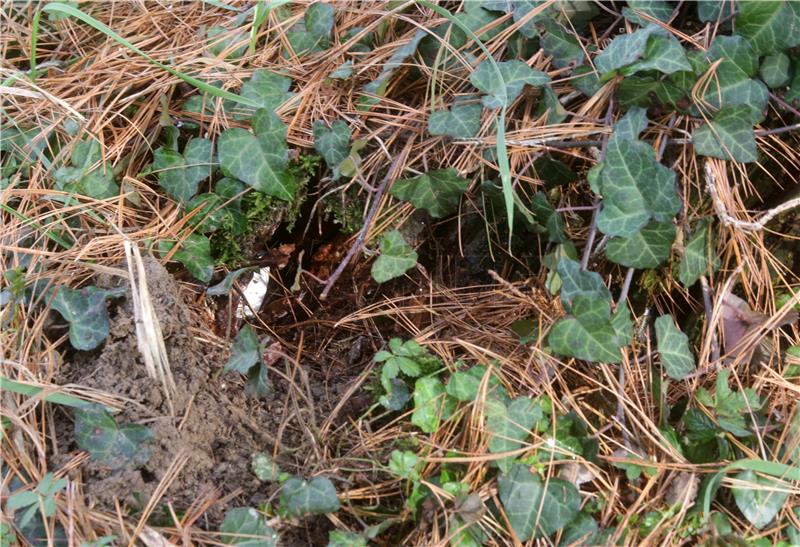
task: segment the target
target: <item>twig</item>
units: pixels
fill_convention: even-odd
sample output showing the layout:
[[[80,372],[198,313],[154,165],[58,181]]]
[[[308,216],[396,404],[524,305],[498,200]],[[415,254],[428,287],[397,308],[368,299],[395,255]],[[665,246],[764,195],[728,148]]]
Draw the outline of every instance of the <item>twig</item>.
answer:
[[[383,180],[378,187],[373,197],[373,201],[368,212],[358,236],[356,240],[340,263],[327,280],[320,296],[320,300],[325,300],[333,286],[355,255],[360,251],[364,244],[372,221],[378,211],[379,205],[397,166],[406,155],[405,153],[399,153],[395,158],[389,168]]]
[[[743,221],[735,218],[729,214],[724,204],[717,191],[716,182],[711,160],[705,162],[704,168],[706,180],[707,189],[712,198],[716,212],[722,223],[744,231],[759,231],[763,229],[768,222],[780,214],[800,206],[800,196],[791,199],[773,208],[768,210],[756,221]]]
[[[617,303],[617,308],[625,303],[628,294],[635,268],[629,267],[626,273],[621,291]]]
[[[712,321],[713,310],[713,306],[710,287],[706,276],[700,276],[703,300],[707,324],[710,325]],[[717,336],[716,329],[711,329],[711,350],[712,356],[711,361],[716,362],[719,360],[720,352],[719,342]]]

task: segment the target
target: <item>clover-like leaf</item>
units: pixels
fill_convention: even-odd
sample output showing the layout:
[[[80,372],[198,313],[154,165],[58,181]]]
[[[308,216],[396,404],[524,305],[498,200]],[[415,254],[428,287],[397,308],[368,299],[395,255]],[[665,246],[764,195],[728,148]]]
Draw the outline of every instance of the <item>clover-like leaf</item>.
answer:
[[[99,460],[115,469],[128,466],[137,467],[143,465],[149,460],[151,452],[151,444],[154,438],[152,431],[144,426],[137,424],[127,424],[120,427],[112,416],[101,407],[97,406],[91,406],[76,411],[75,418],[75,439],[80,448],[87,451],[93,459]]]
[[[433,218],[442,218],[454,212],[457,208],[461,197],[469,185],[469,180],[459,176],[456,170],[452,168],[448,168],[429,172],[413,178],[397,180],[392,186],[391,194],[398,199],[412,203],[415,207],[425,209]]]
[[[647,48],[649,38],[653,35],[666,36],[666,31],[657,25],[651,24],[632,33],[618,36],[595,58],[595,65],[601,76],[605,76],[616,70],[634,63],[644,55]]]
[[[184,239],[179,250],[174,253],[172,258],[182,264],[194,277],[202,282],[207,283],[211,280],[214,272],[214,261],[211,256],[210,240],[205,236],[200,234],[194,233]],[[174,242],[166,241],[159,241],[159,250],[164,254],[168,253],[174,246]]]
[[[371,268],[371,275],[376,282],[382,283],[402,275],[416,264],[418,256],[416,252],[406,243],[401,233],[395,230],[385,234],[382,238],[380,244],[380,255]]]
[[[724,108],[718,112],[710,122],[702,125],[693,131],[692,140],[696,153],[701,155],[742,162],[755,162],[758,158],[753,126],[760,115],[747,105],[738,105]]]
[[[154,153],[154,158],[152,170],[158,173],[159,184],[169,195],[182,203],[186,203],[197,193],[199,183],[211,176],[214,163],[213,152],[213,145],[210,140],[201,138],[199,139],[191,139],[186,145],[182,154],[168,146],[158,148]]]
[[[432,433],[438,429],[440,423],[448,418],[453,412],[456,401],[448,396],[444,386],[438,378],[432,377],[419,378],[415,383],[413,396],[414,404],[414,411],[410,421],[426,433]]]
[[[784,86],[789,82],[791,76],[790,57],[784,53],[778,53],[765,57],[761,64],[760,71],[761,78],[767,86],[774,89]]]
[[[710,222],[707,220],[698,225],[693,235],[685,247],[684,254],[679,265],[679,279],[684,286],[688,288],[692,285],[703,275],[707,274],[710,265],[714,270],[718,267],[719,259],[714,253],[713,246],[709,249],[709,230]]]
[[[284,483],[280,498],[280,508],[289,515],[295,517],[301,517],[307,515],[330,513],[339,511],[340,505],[335,488],[328,477],[317,476],[309,481],[296,477],[290,479]]]
[[[523,62],[517,60],[495,63],[499,72],[499,76],[491,60],[485,60],[479,64],[469,77],[471,83],[485,95],[482,99],[483,104],[488,108],[497,108],[510,105],[521,93],[526,84],[540,87],[548,83],[551,79],[545,73],[531,68]]]
[[[609,240],[606,250],[606,257],[610,260],[623,266],[637,268],[655,268],[667,260],[669,256],[671,247],[676,235],[675,226],[670,222],[652,222],[630,237],[614,237]]]
[[[488,447],[490,452],[495,454],[513,451],[522,447],[529,436],[534,425],[543,418],[543,413],[540,405],[529,397],[518,397],[507,404],[497,399],[490,399],[486,401],[485,411],[486,417],[486,429],[491,435]],[[509,472],[514,461],[514,457],[510,456],[496,461],[501,472]]]
[[[241,128],[228,129],[219,136],[218,149],[220,166],[225,174],[239,179],[265,194],[290,202],[294,197],[298,182],[286,169],[288,162],[288,153],[285,139],[286,127],[274,113],[265,109],[259,109],[253,119],[253,127],[255,135]]]
[[[664,315],[656,318],[655,325],[658,351],[661,358],[661,363],[669,377],[680,381],[695,370],[695,360],[689,348],[688,337],[675,326],[672,315]]]
[[[105,299],[118,293],[91,286],[79,289],[71,289],[63,285],[56,289],[56,293],[52,303],[52,309],[56,310],[69,324],[69,337],[71,345],[78,350],[91,350],[103,343],[109,333],[109,319]]]
[[[560,320],[552,326],[548,335],[548,342],[552,351],[558,354],[594,362],[618,363],[621,359],[620,347],[624,345],[625,339],[619,336],[611,322],[610,301],[594,295],[579,295],[574,298],[572,306],[573,316],[567,317]]]
[[[737,483],[743,483],[732,488],[736,505],[751,524],[757,529],[762,529],[770,523],[780,511],[789,496],[788,485],[776,479],[759,475],[750,470],[744,470],[736,476]]]
[[[792,33],[792,28],[797,25],[796,19],[799,14],[792,7],[790,2],[783,0],[768,0],[770,1],[740,2],[735,28],[736,33],[748,40],[758,55],[764,55],[782,51],[798,44],[800,37],[796,31]]]
[[[95,140],[78,142],[73,149],[71,156],[71,166],[58,168],[53,174],[56,189],[68,192],[72,192],[98,199],[102,199],[116,196],[119,192],[119,186],[115,181],[113,171],[109,162],[102,162],[100,143]],[[9,150],[13,152],[13,146],[8,146]],[[42,142],[47,143],[43,138]]]
[[[480,128],[482,106],[478,104],[465,104],[463,105],[455,105],[450,109],[441,110],[433,112],[429,117],[428,126],[429,132],[433,135],[444,135],[456,138],[470,138],[476,136]]]
[[[581,296],[594,297],[603,300],[611,300],[611,293],[605,285],[602,278],[598,273],[582,270],[578,262],[569,258],[561,258],[557,264],[556,269],[562,281],[561,297],[561,301],[566,311],[570,312],[572,304],[576,297]]]
[[[252,507],[238,507],[227,511],[220,528],[222,544],[241,547],[276,547],[278,543],[278,535],[268,524],[265,516]]]
[[[578,39],[575,34],[567,30],[551,18],[545,18],[538,22],[542,28],[540,40],[540,44],[543,50],[553,58],[552,63],[555,68],[562,68],[571,65],[577,65],[583,62],[584,58],[584,51]]]
[[[224,368],[224,372],[234,371],[245,375],[252,368],[262,360],[260,343],[257,335],[250,325],[244,325],[238,332],[231,350],[231,354]]]
[[[316,151],[324,158],[326,163],[331,170],[333,180],[337,180],[340,176],[340,164],[347,159],[350,153],[350,141],[352,132],[349,126],[343,120],[334,120],[329,129],[322,121],[318,121],[313,125],[314,146]]]
[[[580,511],[581,496],[574,485],[561,479],[551,478],[545,483],[525,466],[517,464],[507,473],[502,474],[498,479],[498,491],[506,515],[519,540],[526,541],[533,537],[550,536],[570,523]]]

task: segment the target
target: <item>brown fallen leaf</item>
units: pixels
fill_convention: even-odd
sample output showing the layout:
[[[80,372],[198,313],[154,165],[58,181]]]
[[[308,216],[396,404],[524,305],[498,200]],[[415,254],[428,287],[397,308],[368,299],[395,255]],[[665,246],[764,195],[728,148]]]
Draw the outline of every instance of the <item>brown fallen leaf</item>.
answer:
[[[760,361],[771,353],[772,347],[771,341],[765,338],[766,332],[762,330],[769,321],[769,317],[762,313],[752,310],[748,302],[729,292],[723,296],[721,311],[723,340],[726,356],[729,361],[738,361],[743,364],[747,364]],[[773,328],[777,328],[798,321],[798,313],[790,312]],[[761,330],[760,334],[754,335]]]
[[[671,480],[665,496],[668,505],[680,504],[686,507],[693,505],[698,493],[699,479],[695,473],[681,472]]]

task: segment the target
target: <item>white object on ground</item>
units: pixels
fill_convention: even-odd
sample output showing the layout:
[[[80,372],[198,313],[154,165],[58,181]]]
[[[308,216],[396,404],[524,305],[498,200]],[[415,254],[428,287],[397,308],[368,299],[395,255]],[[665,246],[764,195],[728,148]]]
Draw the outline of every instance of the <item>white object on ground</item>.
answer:
[[[236,312],[236,318],[242,318],[246,317],[250,318],[254,316],[254,312],[258,312],[266,296],[269,281],[270,267],[264,267],[254,274],[252,278],[243,292],[244,300],[240,300]]]

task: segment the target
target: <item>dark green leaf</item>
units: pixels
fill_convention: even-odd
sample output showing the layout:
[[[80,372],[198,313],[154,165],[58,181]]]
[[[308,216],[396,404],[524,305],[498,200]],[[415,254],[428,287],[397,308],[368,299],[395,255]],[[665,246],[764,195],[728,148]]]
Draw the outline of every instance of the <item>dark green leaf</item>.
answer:
[[[716,255],[713,245],[709,245],[709,230],[710,224],[707,220],[698,225],[692,237],[686,245],[682,259],[679,266],[679,279],[684,286],[688,288],[692,285],[703,275],[707,275],[710,265],[714,270],[718,267],[719,259]]]
[[[595,297],[599,299],[611,300],[611,294],[598,273],[581,270],[580,265],[577,261],[567,258],[563,258],[558,262],[556,270],[561,278],[563,285],[561,292],[561,301],[566,311],[570,312],[572,304],[576,297],[581,296]]]
[[[705,22],[711,22],[728,18],[736,11],[735,2],[728,0],[697,0],[697,14],[700,21]]]
[[[319,476],[307,481],[295,476],[284,483],[280,498],[280,508],[290,516],[299,517],[308,515],[330,513],[338,511],[340,506],[336,491],[330,479]]]
[[[337,180],[340,175],[340,165],[348,156],[350,152],[350,141],[352,132],[349,126],[343,120],[335,120],[329,128],[321,121],[316,122],[313,127],[314,145],[316,151],[324,158],[326,163],[331,170],[333,180]]]
[[[488,447],[490,452],[495,454],[513,451],[524,446],[524,441],[530,436],[532,427],[544,417],[540,405],[528,397],[518,397],[506,405],[502,401],[495,399],[486,400],[485,412],[486,418],[486,427],[491,436]],[[501,472],[509,472],[515,457],[507,457],[496,461]]]
[[[739,105],[725,108],[716,113],[713,120],[695,129],[692,136],[692,140],[696,153],[701,155],[742,162],[755,162],[758,158],[757,149],[754,135],[753,126],[759,116],[751,107],[744,105]]]
[[[464,105],[454,105],[450,110],[440,110],[432,113],[429,118],[428,125],[429,132],[433,135],[444,135],[456,138],[470,138],[476,136],[480,128],[482,107],[478,104],[466,104]]]
[[[211,55],[218,57],[227,51],[228,53],[222,58],[227,59],[237,59],[243,56],[247,50],[247,38],[245,34],[241,32],[232,31],[220,25],[214,25],[206,32],[206,37]],[[237,44],[241,44],[237,47],[233,47]]]
[[[601,545],[605,543],[597,540],[597,536],[600,529],[595,519],[582,510],[565,528],[560,540],[559,547],[575,546]]]
[[[313,35],[323,38],[330,38],[335,21],[335,10],[332,4],[321,2],[316,2],[307,8],[304,15],[304,18],[307,31]]]
[[[695,360],[689,348],[688,337],[675,326],[672,315],[664,315],[656,318],[655,325],[658,351],[661,358],[661,363],[669,377],[680,381],[695,370]]]
[[[448,396],[442,383],[437,377],[425,377],[416,380],[413,394],[414,410],[410,421],[426,433],[432,433],[438,429],[440,423],[448,418],[453,412],[456,401]]]
[[[199,183],[209,178],[214,165],[213,150],[213,144],[207,139],[191,139],[186,145],[182,154],[166,147],[160,147],[155,151],[152,170],[158,172],[159,184],[169,195],[182,203],[186,203],[197,193]]]
[[[254,398],[262,398],[269,394],[272,390],[267,373],[267,368],[263,361],[248,370],[247,379],[245,386],[245,394]]]
[[[243,84],[239,95],[256,103],[262,108],[272,111],[296,95],[288,91],[292,81],[289,77],[264,69],[256,69],[250,79]],[[225,109],[232,112],[239,117],[247,116],[253,112],[253,108],[229,102],[225,102]]]
[[[573,32],[566,29],[550,18],[545,18],[539,22],[543,30],[541,33],[540,44],[545,53],[553,57],[552,65],[559,69],[570,65],[577,65],[583,62],[584,58],[584,51],[578,39]]]
[[[620,139],[636,140],[642,132],[646,129],[649,122],[647,118],[647,111],[643,108],[631,108],[618,122],[614,124],[613,131],[615,138]]]
[[[668,259],[676,234],[675,226],[669,222],[652,222],[630,237],[614,237],[609,240],[606,250],[606,255],[608,259],[623,266],[644,269],[657,267]]]
[[[650,36],[655,35],[665,36],[667,32],[657,25],[651,24],[630,34],[618,36],[594,59],[595,65],[602,77],[613,71],[629,65],[640,59],[645,53]]]
[[[110,198],[119,194],[119,187],[115,181],[113,171],[109,162],[102,162],[100,143],[94,140],[78,142],[73,149],[71,156],[71,167],[62,167],[56,170],[53,174],[56,183],[54,188],[67,192],[72,192],[98,199]],[[13,145],[9,147],[10,151],[14,149]],[[40,141],[46,144],[46,140]]]
[[[143,465],[149,460],[151,452],[151,444],[154,439],[153,433],[146,427],[136,424],[118,425],[112,416],[100,407],[92,406],[75,412],[75,439],[80,448],[89,452],[93,459],[99,460],[113,468],[121,468],[126,466],[137,467]]]
[[[179,250],[173,254],[173,259],[179,262],[197,279],[204,283],[208,283],[212,278],[214,271],[214,262],[211,256],[210,242],[207,236],[195,233],[190,235],[183,241]],[[164,254],[170,251],[174,245],[174,242],[163,241],[159,241],[159,250]]]
[[[262,360],[259,340],[251,326],[246,324],[239,330],[231,350],[231,354],[225,366],[224,371],[227,372],[234,371],[245,375],[251,368]]]
[[[276,547],[278,543],[278,534],[268,526],[266,519],[262,514],[250,507],[240,507],[228,510],[220,528],[222,542],[226,545],[234,545],[244,547]]]
[[[517,60],[496,63],[500,73],[499,77],[491,61],[482,61],[470,75],[470,82],[479,90],[485,94],[481,102],[488,108],[497,108],[510,105],[521,93],[525,84],[540,87],[548,83],[550,79],[545,73],[533,69],[523,62]]]
[[[790,61],[789,56],[783,53],[778,53],[764,57],[760,69],[760,74],[762,79],[767,86],[774,89],[784,86],[789,82],[791,74]]]
[[[222,296],[228,294],[237,278],[241,276],[242,274],[257,270],[259,267],[245,267],[229,272],[221,282],[207,289],[206,293],[211,296]]]
[[[645,26],[651,22],[642,17],[636,12],[640,12],[650,16],[663,22],[668,22],[674,9],[673,3],[663,0],[627,0],[628,7],[623,8],[622,13],[625,18],[633,23]]]
[[[773,478],[759,475],[749,469],[736,475],[736,481],[744,484],[732,488],[737,507],[747,519],[756,529],[760,530],[767,526],[781,510],[789,495],[788,491],[789,485]]]
[[[223,223],[226,219],[227,213],[223,205],[225,201],[222,197],[215,193],[203,193],[192,198],[186,205],[187,215],[192,212],[193,216],[189,220],[189,224],[193,227],[200,233],[208,233],[216,231]]]
[[[797,24],[794,18],[798,16],[786,0],[765,0],[757,1],[740,2],[735,28],[737,34],[747,39],[753,47],[757,54],[764,55],[782,51],[797,44],[798,40],[797,31],[792,28]]]
[[[402,179],[397,181],[392,185],[391,194],[398,199],[412,203],[415,207],[425,209],[433,218],[442,218],[452,213],[457,209],[461,196],[469,185],[469,180],[459,176],[456,170],[451,168],[427,172],[411,179]]]
[[[60,313],[63,318],[70,323],[69,336],[71,345],[78,350],[91,350],[103,343],[109,333],[109,321],[106,303],[106,298],[113,293],[91,286],[76,290],[61,285],[57,290],[55,297],[52,302],[52,308]]]
[[[418,256],[416,252],[406,243],[401,233],[395,230],[385,234],[382,238],[380,244],[380,255],[373,265],[371,271],[371,275],[376,282],[382,283],[402,275],[416,264]]]
[[[671,35],[666,36],[654,35],[648,39],[646,48],[642,59],[623,69],[622,73],[626,75],[633,74],[637,72],[649,70],[655,70],[665,74],[671,74],[681,71],[688,71],[692,68],[687,59],[684,51],[677,39]]]
[[[620,347],[624,345],[611,322],[610,301],[593,295],[578,295],[573,299],[572,310],[574,316],[562,319],[553,325],[548,335],[548,342],[552,351],[558,354],[594,362],[618,363],[621,359]]]

